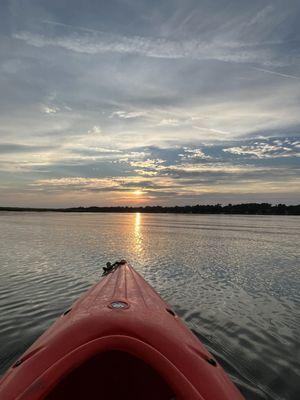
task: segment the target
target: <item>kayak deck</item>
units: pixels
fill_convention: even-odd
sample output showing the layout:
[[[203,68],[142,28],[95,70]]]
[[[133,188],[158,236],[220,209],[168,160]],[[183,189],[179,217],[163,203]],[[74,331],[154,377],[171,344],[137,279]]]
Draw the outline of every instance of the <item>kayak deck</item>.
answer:
[[[7,400],[18,398],[24,400],[51,399],[151,399],[166,400],[177,399],[200,400],[242,400],[242,396],[213,357],[152,288],[129,264],[123,262],[89,290],[42,335],[8,371],[0,383],[0,398]]]

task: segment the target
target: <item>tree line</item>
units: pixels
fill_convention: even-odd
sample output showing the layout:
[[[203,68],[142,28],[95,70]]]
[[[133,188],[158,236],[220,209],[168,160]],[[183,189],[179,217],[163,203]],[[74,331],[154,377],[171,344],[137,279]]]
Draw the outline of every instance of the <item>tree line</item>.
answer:
[[[265,215],[300,215],[300,205],[289,205],[281,204],[273,205],[269,203],[243,203],[239,204],[233,204],[223,205],[219,204],[211,205],[202,205],[170,206],[140,206],[136,207],[126,206],[101,207],[95,206],[87,207],[55,208],[36,208],[14,207],[0,207],[0,211],[21,211],[44,212],[111,212],[126,213],[130,212],[134,213],[138,212],[145,213],[172,213],[195,214],[242,214]]]

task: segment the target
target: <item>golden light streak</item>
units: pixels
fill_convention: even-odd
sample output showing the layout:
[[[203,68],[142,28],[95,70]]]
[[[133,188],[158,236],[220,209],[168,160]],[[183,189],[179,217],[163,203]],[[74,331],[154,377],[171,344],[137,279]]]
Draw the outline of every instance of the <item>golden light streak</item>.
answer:
[[[134,228],[135,246],[135,250],[137,254],[141,254],[142,250],[142,243],[141,224],[141,213],[137,212],[136,214],[135,212]]]

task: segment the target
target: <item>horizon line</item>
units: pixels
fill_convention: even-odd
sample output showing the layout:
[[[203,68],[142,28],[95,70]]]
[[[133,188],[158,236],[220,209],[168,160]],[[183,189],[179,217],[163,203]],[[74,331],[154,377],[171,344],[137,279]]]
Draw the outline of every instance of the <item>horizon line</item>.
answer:
[[[33,212],[94,212],[111,213],[118,212],[122,213],[127,212],[132,213],[136,212],[155,213],[160,213],[207,214],[239,214],[290,215],[300,215],[300,204],[288,205],[281,203],[274,205],[270,203],[257,203],[239,203],[235,204],[229,203],[226,206],[219,203],[213,204],[202,204],[179,206],[162,206],[158,205],[152,206],[148,205],[144,206],[87,206],[65,207],[58,208],[54,207],[30,207],[8,206],[0,206],[0,211]]]

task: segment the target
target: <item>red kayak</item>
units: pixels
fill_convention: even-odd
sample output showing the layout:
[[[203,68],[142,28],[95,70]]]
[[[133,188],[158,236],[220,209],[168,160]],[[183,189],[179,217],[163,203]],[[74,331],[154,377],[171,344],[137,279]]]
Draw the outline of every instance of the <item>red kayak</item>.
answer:
[[[242,400],[243,397],[218,363],[186,326],[181,321],[171,309],[134,269],[125,260],[108,267],[105,277],[85,294],[44,333],[5,374],[0,382],[0,400],[75,399],[98,399],[183,400]]]

